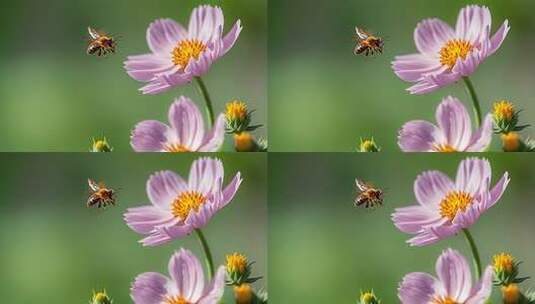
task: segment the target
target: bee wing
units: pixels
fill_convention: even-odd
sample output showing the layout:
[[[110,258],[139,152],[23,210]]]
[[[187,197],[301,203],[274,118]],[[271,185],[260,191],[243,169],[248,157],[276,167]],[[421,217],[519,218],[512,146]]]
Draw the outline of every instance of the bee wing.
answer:
[[[369,187],[369,185],[363,181],[357,178],[355,179],[356,187],[361,191],[366,191]]]
[[[356,25],[355,30],[357,36],[360,40],[364,40],[368,38],[370,35],[369,33],[362,29],[357,26]]]
[[[101,33],[95,29],[89,26],[88,27],[88,32],[90,36],[92,39],[96,39],[100,37],[101,35]]]
[[[94,192],[98,191],[99,189],[99,185],[93,180],[89,178],[88,179],[88,184],[90,189]]]

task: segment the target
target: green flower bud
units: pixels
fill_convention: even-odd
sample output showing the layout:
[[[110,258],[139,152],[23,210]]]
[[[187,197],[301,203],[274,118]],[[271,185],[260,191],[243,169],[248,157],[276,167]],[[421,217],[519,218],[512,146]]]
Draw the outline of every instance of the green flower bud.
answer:
[[[377,145],[373,138],[373,137],[369,138],[361,138],[360,140],[360,144],[357,150],[357,152],[380,152],[381,148]]]
[[[112,299],[108,296],[105,290],[100,292],[95,292],[94,290],[92,298],[89,304],[111,304],[113,303]]]
[[[93,138],[91,140],[91,147],[90,152],[111,152],[114,150],[113,149],[107,140],[106,137],[101,138],[103,139]]]

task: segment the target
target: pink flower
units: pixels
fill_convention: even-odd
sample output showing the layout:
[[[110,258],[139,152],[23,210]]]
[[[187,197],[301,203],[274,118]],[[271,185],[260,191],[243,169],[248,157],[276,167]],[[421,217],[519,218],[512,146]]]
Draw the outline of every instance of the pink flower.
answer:
[[[412,94],[425,94],[458,81],[462,77],[471,75],[484,60],[498,50],[505,38],[510,28],[507,19],[494,35],[490,38],[491,24],[491,17],[490,10],[484,6],[470,5],[460,10],[455,30],[441,20],[436,18],[424,20],[417,25],[414,34],[415,43],[419,53],[396,57],[392,64],[394,71],[402,80],[415,83],[408,91]]]
[[[474,224],[485,211],[497,203],[504,192],[510,180],[506,171],[494,187],[490,189],[492,172],[490,164],[487,159],[467,158],[460,163],[455,182],[440,171],[427,171],[418,176],[414,184],[414,191],[418,204],[396,209],[392,216],[393,221],[396,227],[403,232],[416,235],[407,242],[413,246],[423,246],[431,244],[456,234],[462,229],[467,228]]]
[[[140,241],[144,246],[155,246],[163,244],[175,239],[184,237],[196,229],[203,228],[216,213],[230,202],[236,193],[242,181],[239,171],[223,190],[224,171],[222,162],[218,159],[200,158],[192,163],[187,183],[182,177],[171,171],[163,171],[154,173],[147,182],[147,194],[152,204],[139,207],[129,208],[124,216],[127,225],[136,232],[148,236]]]
[[[492,290],[493,271],[491,266],[487,266],[480,281],[473,285],[470,268],[466,260],[457,250],[447,249],[441,254],[436,263],[436,271],[438,279],[429,274],[421,272],[415,272],[405,275],[398,289],[398,296],[402,304],[447,304],[452,303],[475,304],[484,304],[490,297]]]
[[[481,152],[485,151],[491,142],[493,130],[492,116],[489,113],[485,118],[482,127],[472,133],[472,126],[469,114],[462,102],[456,98],[449,96],[444,99],[437,108],[436,115],[438,126],[426,121],[420,120],[410,121],[403,125],[398,137],[398,144],[403,152],[409,152]]]
[[[168,267],[170,278],[159,273],[155,272],[142,273],[135,278],[131,288],[131,297],[135,304],[159,304],[163,303],[174,304],[186,304],[190,303],[201,304],[216,304],[223,297],[225,282],[225,271],[224,266],[220,266],[212,281],[205,286],[203,269],[197,257],[188,250],[180,249],[171,257]]]
[[[182,96],[170,106],[168,117],[170,126],[155,120],[151,120],[143,121],[137,124],[132,132],[131,139],[131,145],[136,152],[215,152],[219,150],[223,144],[225,132],[225,121],[223,113],[219,115],[212,130],[205,132],[203,117],[198,108],[189,98]]]
[[[152,53],[128,57],[125,66],[127,73],[136,80],[149,83],[140,89],[145,94],[157,94],[190,82],[195,77],[199,77],[206,73],[215,61],[226,54],[234,45],[242,29],[240,19],[236,22],[228,34],[223,37],[224,18],[222,8],[203,5],[194,9],[190,18],[189,25],[187,29],[173,20],[169,19],[160,19],[153,22],[147,30],[147,42]]]

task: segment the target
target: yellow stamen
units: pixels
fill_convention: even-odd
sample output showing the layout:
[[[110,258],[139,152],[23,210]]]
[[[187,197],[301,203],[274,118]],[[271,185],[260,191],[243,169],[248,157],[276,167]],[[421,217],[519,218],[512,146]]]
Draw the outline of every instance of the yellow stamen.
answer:
[[[234,287],[234,291],[236,302],[236,304],[248,304],[252,303],[253,296],[253,292],[251,286],[248,284],[242,284],[242,285]]]
[[[493,264],[494,268],[497,272],[501,272],[503,271],[508,272],[512,272],[512,271],[514,267],[514,259],[512,255],[505,253],[501,253],[493,256]]]
[[[496,102],[495,102],[493,106],[493,114],[496,120],[510,120],[514,117],[515,113],[515,108],[514,106],[511,102],[504,100]]]
[[[254,139],[252,135],[250,133],[246,132],[242,132],[234,135],[235,147],[238,152],[251,152],[254,146]]]
[[[226,104],[226,108],[225,115],[228,120],[243,120],[246,118],[247,114],[247,105],[243,102],[236,100],[230,102]]]
[[[185,146],[186,145],[176,144],[171,144],[164,147],[165,151],[170,152],[178,153],[183,152],[190,152],[192,151]]]
[[[172,297],[167,297],[165,301],[166,304],[192,304],[189,302],[184,298],[180,296],[174,296]]]
[[[515,132],[510,132],[506,134],[502,134],[501,137],[503,145],[503,149],[507,152],[514,152],[519,150],[520,144],[520,136]]]
[[[234,254],[228,255],[226,257],[226,263],[227,271],[230,273],[235,272],[239,273],[243,273],[246,271],[248,263],[247,257],[241,254],[237,253],[232,253]]]
[[[461,58],[463,61],[473,49],[473,45],[469,42],[461,39],[454,39],[447,42],[442,48],[439,53],[440,57],[440,61],[442,65],[447,66],[451,69],[456,65],[457,59]]]
[[[171,207],[171,211],[174,216],[183,220],[186,219],[189,214],[192,210],[197,212],[200,207],[206,202],[206,198],[200,193],[195,191],[186,191],[181,193],[177,196],[173,202]]]
[[[440,206],[440,215],[445,218],[449,219],[451,221],[454,219],[458,212],[463,212],[473,203],[473,198],[468,193],[461,191],[452,191],[447,194],[445,198],[441,201]]]
[[[435,145],[434,148],[435,151],[440,152],[446,153],[459,152],[456,149],[449,145],[445,144],[438,144],[440,145]]]
[[[520,296],[520,291],[518,285],[514,284],[510,284],[506,286],[501,287],[504,304],[516,304],[519,302]]]
[[[177,66],[183,69],[185,68],[191,59],[198,59],[202,52],[206,49],[206,45],[202,42],[198,40],[194,39],[187,39],[180,41],[177,45],[173,50],[171,54],[173,63]]]
[[[438,297],[434,299],[432,303],[435,304],[459,304],[454,300],[449,297],[443,297],[445,298],[439,297]]]

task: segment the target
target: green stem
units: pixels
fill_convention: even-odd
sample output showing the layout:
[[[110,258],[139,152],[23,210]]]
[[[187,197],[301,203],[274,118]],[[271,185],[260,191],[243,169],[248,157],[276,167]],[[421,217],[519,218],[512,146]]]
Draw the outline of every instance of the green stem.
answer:
[[[202,77],[195,77],[195,78],[197,85],[198,90],[205,100],[206,106],[206,110],[208,118],[209,118],[210,126],[214,126],[214,113],[211,99],[206,86],[201,78]]]
[[[479,100],[476,93],[473,85],[470,79],[466,76],[462,78],[465,84],[467,92],[471,97],[473,104],[474,115],[476,119],[477,125],[479,127],[481,126],[481,122],[482,118],[480,105]]]
[[[212,255],[208,244],[201,229],[195,229],[196,235],[203,250],[205,254],[205,259],[209,272],[209,279],[213,278],[214,274],[214,267]]]
[[[477,275],[478,279],[481,278],[482,270],[481,265],[481,261],[479,253],[473,237],[467,228],[462,229],[462,230],[464,234],[472,252],[474,264],[475,269],[476,267]]]

